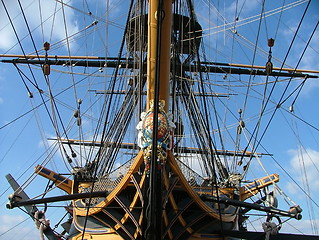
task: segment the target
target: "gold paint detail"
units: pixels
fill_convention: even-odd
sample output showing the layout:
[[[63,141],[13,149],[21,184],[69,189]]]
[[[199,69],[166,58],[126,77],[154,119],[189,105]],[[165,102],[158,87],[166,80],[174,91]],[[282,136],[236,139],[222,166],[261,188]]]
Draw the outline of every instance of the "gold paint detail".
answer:
[[[116,187],[104,200],[93,207],[90,207],[89,211],[87,213],[87,208],[77,206],[76,201],[73,202],[75,214],[78,215],[82,216],[91,215],[100,212],[103,208],[107,207],[110,203],[114,201],[115,196],[119,195],[123,190],[127,187],[131,180],[131,175],[132,175],[137,172],[139,168],[143,161],[143,151],[140,151],[136,157],[130,168],[127,173],[123,177],[119,184]]]
[[[274,184],[278,182],[279,180],[279,175],[275,173],[265,177],[255,180],[251,183],[249,183],[245,185],[239,189],[241,202],[248,198],[257,194],[260,190],[265,188],[266,187]]]
[[[54,182],[56,186],[69,194],[73,193],[72,192],[73,182],[74,181],[61,175],[40,165],[37,165],[35,168],[35,173],[41,176]]]

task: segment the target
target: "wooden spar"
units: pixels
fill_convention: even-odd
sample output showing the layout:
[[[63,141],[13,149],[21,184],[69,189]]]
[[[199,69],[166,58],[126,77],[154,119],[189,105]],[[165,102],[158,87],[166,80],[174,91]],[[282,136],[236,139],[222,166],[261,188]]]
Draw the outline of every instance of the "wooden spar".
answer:
[[[32,201],[12,176],[13,175],[9,174],[5,176],[8,182],[11,186],[14,191],[13,198],[14,199],[19,199],[19,201],[15,202],[11,202],[12,198],[10,201],[6,206],[9,209],[13,208],[15,204],[17,204],[22,203],[21,206],[23,206],[33,221],[40,221],[34,217],[34,214],[40,210],[33,204],[27,205],[29,204],[23,204],[23,203],[27,203],[30,201]],[[47,238],[49,240],[57,240],[59,239],[50,226],[48,225],[43,233]],[[12,205],[10,204],[13,203]]]
[[[159,99],[165,101],[165,111],[167,112],[168,108],[169,94],[169,87],[170,65],[170,51],[171,37],[172,15],[172,0],[164,0],[162,17],[163,17],[161,37],[160,44],[160,60],[159,64],[160,80]],[[156,50],[157,42],[157,18],[159,14],[157,12],[158,0],[152,0],[149,5],[150,5],[148,17],[148,45],[147,68],[147,109],[149,109],[149,104],[151,99],[154,99],[155,89],[156,67],[156,60],[157,54]]]
[[[241,150],[236,151],[232,150],[221,150],[215,149],[217,150],[213,150],[214,155],[227,156],[235,156],[248,157],[252,158],[257,156],[260,157],[265,156],[263,155],[273,156],[273,154],[267,153],[260,153]],[[70,139],[61,139],[49,138],[46,140],[58,141],[63,144],[79,145],[86,146],[92,146],[101,147],[102,145],[100,141],[90,141],[86,140]],[[175,151],[180,152],[186,154],[202,154],[207,153],[207,149],[202,149],[190,147],[177,147]],[[140,149],[137,144],[131,143],[124,143],[124,142],[120,144],[115,144],[120,148],[122,148],[138,150]],[[116,143],[114,142],[110,142],[108,143],[104,143],[103,147],[108,147],[113,145]]]
[[[96,56],[65,56],[53,55],[49,55],[48,54],[47,59],[62,59],[83,60],[99,60],[103,61],[112,60],[118,60],[118,58],[114,57],[108,57],[108,58]],[[254,70],[254,69],[258,69],[265,70],[266,66],[255,65],[251,65],[234,63],[230,63],[208,62],[201,62],[202,65],[223,66],[227,66],[237,68],[242,68]],[[6,58],[27,59],[43,59],[47,57],[44,55],[22,55],[8,54],[6,55],[0,55],[0,58]],[[278,71],[292,72],[301,73],[308,73],[319,74],[319,70],[305,69],[283,68],[278,67],[274,67],[273,70]],[[120,60],[126,61],[132,59],[128,59],[124,58]],[[90,64],[87,65],[90,66]],[[101,66],[101,64],[98,65]]]
[[[201,62],[201,64],[216,65],[226,66],[235,67],[240,67],[254,69],[266,69],[266,66],[252,65],[243,64],[233,63],[219,63],[205,62]],[[281,67],[283,68],[277,67],[273,67],[273,70],[279,71],[296,72],[313,73],[319,73],[319,70],[313,70],[301,69],[287,68]]]
[[[105,57],[91,56],[67,56],[49,55],[48,56],[42,55],[21,55],[9,54],[7,55],[0,55],[0,57],[8,57],[26,59],[37,59],[41,58],[56,59],[84,59],[84,60],[88,59],[92,60],[97,59],[105,59]]]

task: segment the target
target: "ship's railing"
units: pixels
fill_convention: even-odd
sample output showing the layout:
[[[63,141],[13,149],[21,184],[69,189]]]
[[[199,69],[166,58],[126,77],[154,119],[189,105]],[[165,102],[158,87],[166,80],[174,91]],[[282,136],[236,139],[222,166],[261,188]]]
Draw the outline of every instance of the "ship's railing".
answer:
[[[116,187],[121,181],[123,177],[128,171],[130,167],[133,162],[134,158],[132,158],[109,173],[100,178],[87,188],[83,188],[81,192],[83,193],[88,192],[106,191],[109,192],[113,191]],[[97,204],[100,200],[101,202],[101,198],[93,198],[91,199],[87,199],[84,201],[88,204],[92,205]],[[93,189],[92,191],[92,187],[93,185]]]
[[[95,182],[93,186],[93,191],[106,191],[110,192],[115,189],[120,182],[123,177],[128,171],[130,167],[134,160],[134,157],[118,167],[108,174],[105,175]],[[180,160],[176,159],[179,166],[184,176],[192,187],[196,192],[211,192],[210,178],[206,178],[202,176],[193,170],[186,164]],[[92,191],[91,186],[81,191],[86,192]]]
[[[207,179],[203,177],[199,174],[193,170],[186,164],[182,161],[178,159],[176,159],[177,161],[177,163],[181,170],[184,176],[188,181],[191,186],[193,187],[197,187],[203,185],[207,180]]]

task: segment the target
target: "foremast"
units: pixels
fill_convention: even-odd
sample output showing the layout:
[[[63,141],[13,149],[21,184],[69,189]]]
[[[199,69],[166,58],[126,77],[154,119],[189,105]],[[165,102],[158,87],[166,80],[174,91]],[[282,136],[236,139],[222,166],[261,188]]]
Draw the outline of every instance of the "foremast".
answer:
[[[164,108],[166,112],[168,111],[169,91],[170,60],[170,55],[171,51],[170,47],[171,43],[172,14],[172,0],[149,0],[148,29],[148,44],[147,67],[147,111],[150,107],[151,100],[156,98],[157,93],[160,100],[164,100],[166,104]],[[157,92],[157,84],[158,86],[158,93]],[[159,11],[162,14],[158,14]]]
[[[146,204],[144,206],[144,212],[146,220],[144,226],[144,235],[148,240],[158,239],[162,239],[162,182],[163,180],[162,169],[157,166],[167,160],[167,144],[160,144],[159,139],[163,137],[160,133],[159,125],[164,124],[167,130],[167,119],[165,115],[169,108],[169,94],[171,39],[172,17],[172,0],[149,0],[148,27],[147,66],[147,100],[146,105],[147,109],[147,113],[144,119],[142,119],[142,128],[144,128],[148,117],[152,126],[152,139],[148,139],[150,146],[144,147],[144,161],[146,165],[150,164],[149,175],[149,184],[146,184],[145,189]],[[167,137],[170,133],[166,132],[166,139],[163,138],[162,141],[169,141]],[[161,116],[164,122],[159,121],[159,116]]]

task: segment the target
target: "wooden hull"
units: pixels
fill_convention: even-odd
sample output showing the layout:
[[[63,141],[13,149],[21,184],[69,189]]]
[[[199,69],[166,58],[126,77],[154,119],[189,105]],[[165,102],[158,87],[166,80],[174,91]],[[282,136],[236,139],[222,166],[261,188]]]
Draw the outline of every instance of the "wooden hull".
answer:
[[[162,231],[164,239],[203,239],[202,236],[207,235],[207,239],[219,239],[216,234],[222,230],[233,230],[236,226],[236,220],[237,208],[232,206],[223,206],[203,201],[198,193],[189,184],[183,175],[178,165],[171,152],[169,152],[166,163],[161,170],[163,178],[162,216],[163,227]],[[85,228],[86,233],[92,235],[91,239],[99,239],[104,236],[108,239],[111,235],[115,239],[141,239],[143,231],[146,225],[144,213],[146,196],[145,191],[147,179],[143,158],[143,153],[140,151],[127,173],[122,179],[115,189],[109,193],[108,197],[101,199],[95,199],[98,203],[88,209],[86,204],[81,200],[74,201],[74,227],[80,234]],[[221,208],[220,214],[218,208]],[[71,239],[77,239],[76,236]]]

